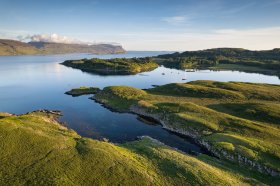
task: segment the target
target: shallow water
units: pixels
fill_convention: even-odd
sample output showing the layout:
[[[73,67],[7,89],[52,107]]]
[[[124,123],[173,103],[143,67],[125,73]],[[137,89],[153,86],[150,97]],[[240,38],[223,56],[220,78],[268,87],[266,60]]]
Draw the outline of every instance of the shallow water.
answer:
[[[106,138],[113,142],[119,143],[134,140],[139,136],[148,135],[161,141],[169,145],[180,149],[187,152],[192,151],[200,152],[202,150],[189,140],[178,136],[165,130],[159,125],[148,125],[138,120],[136,115],[123,113],[115,113],[88,99],[90,96],[72,97],[63,93],[75,87],[86,86],[96,86],[101,88],[112,85],[126,85],[141,88],[149,88],[153,85],[160,85],[175,82],[184,82],[198,80],[239,81],[280,84],[279,78],[275,76],[270,76],[252,73],[225,71],[216,72],[207,70],[192,72],[185,72],[178,70],[160,67],[151,72],[147,72],[136,75],[122,76],[102,76],[93,74],[85,73],[79,70],[70,68],[59,64],[65,60],[96,57],[101,58],[124,57],[137,57],[152,56],[162,54],[159,52],[128,52],[127,54],[109,55],[98,55],[79,54],[63,55],[41,56],[18,56],[0,57],[0,112],[8,112],[18,114],[22,114],[31,111],[41,109],[49,109],[60,110],[64,113],[61,121],[65,122],[72,128],[83,136],[99,139]]]

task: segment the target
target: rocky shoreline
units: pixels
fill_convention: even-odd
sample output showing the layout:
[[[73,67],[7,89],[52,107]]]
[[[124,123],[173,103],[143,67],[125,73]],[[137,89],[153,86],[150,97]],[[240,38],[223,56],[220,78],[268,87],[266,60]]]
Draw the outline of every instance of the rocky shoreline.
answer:
[[[143,115],[147,117],[150,117],[158,121],[163,127],[164,128],[170,131],[193,138],[195,142],[199,145],[204,148],[215,156],[219,158],[224,158],[232,161],[236,161],[240,164],[246,165],[259,172],[271,175],[272,176],[280,176],[280,172],[261,164],[257,162],[255,162],[239,154],[229,154],[227,151],[223,150],[218,151],[211,146],[210,142],[206,141],[207,140],[202,139],[198,132],[189,128],[189,131],[182,130],[174,128],[172,128],[170,124],[169,125],[168,120],[164,119],[164,116],[159,115],[146,112],[146,110],[136,106],[131,106],[130,108],[130,112],[137,114]]]
[[[236,153],[235,154],[231,154],[224,150],[218,150],[213,148],[210,142],[205,140],[200,137],[202,137],[199,133],[199,132],[191,128],[187,130],[183,130],[172,127],[172,126],[164,115],[150,113],[145,110],[146,109],[141,108],[138,106],[133,105],[127,110],[119,110],[111,107],[107,104],[101,100],[96,99],[95,97],[93,97],[89,98],[100,104],[104,107],[114,112],[125,113],[130,113],[143,116],[152,118],[152,119],[157,121],[161,124],[163,128],[171,132],[172,132],[188,137],[192,138],[195,142],[195,143],[199,145],[213,156],[223,159],[226,159],[231,161],[236,162],[241,165],[245,165],[256,171],[273,176],[280,176],[280,172],[275,170],[271,168],[249,159],[248,158]]]

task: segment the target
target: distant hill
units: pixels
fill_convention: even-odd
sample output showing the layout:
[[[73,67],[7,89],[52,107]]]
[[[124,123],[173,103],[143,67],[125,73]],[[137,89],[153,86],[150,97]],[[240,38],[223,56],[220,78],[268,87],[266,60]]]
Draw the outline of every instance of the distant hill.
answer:
[[[246,58],[255,59],[276,60],[280,60],[280,48],[272,49],[274,50],[269,50],[253,51],[240,48],[214,48],[212,49],[203,50],[195,51],[187,51],[180,53],[178,52],[171,54],[160,55],[159,57],[167,58],[172,57],[170,58],[178,57],[182,57],[211,58],[223,57],[230,58]]]
[[[36,42],[32,42],[26,43],[18,41],[12,40],[6,40],[0,39],[0,55],[4,56],[5,55],[9,56],[12,55],[25,55],[46,54],[56,54],[77,53],[83,53],[104,54],[108,54],[123,53],[126,51],[120,46],[118,46],[107,44],[85,45],[81,44],[72,44],[56,43]]]
[[[35,47],[23,42],[12,40],[4,40],[0,39],[0,55],[29,55],[38,54],[40,53],[39,49],[38,49]]]
[[[280,76],[280,49],[278,48],[271,50],[253,51],[240,48],[215,48],[211,49],[196,51],[188,51],[180,53],[178,52],[172,54],[168,54],[160,55],[156,57],[158,64],[163,65],[167,67],[182,69],[216,69],[237,70],[263,73],[272,75],[276,75]]]
[[[120,46],[111,45],[107,44],[87,45],[83,44],[70,44],[56,43],[36,42],[29,42],[28,44],[32,46],[37,48],[44,53],[48,54],[67,53],[87,53],[102,54],[119,53],[123,53],[125,52],[123,48]]]

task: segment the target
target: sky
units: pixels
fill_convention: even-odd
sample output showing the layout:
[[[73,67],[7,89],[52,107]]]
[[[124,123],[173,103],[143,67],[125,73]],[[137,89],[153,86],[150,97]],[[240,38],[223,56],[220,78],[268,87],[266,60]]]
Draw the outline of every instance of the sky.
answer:
[[[95,43],[117,43],[123,46],[127,50],[134,50],[175,51],[198,50],[210,48],[225,47],[233,47],[257,50],[280,48],[280,0],[35,0],[0,0],[0,38],[10,39],[39,40],[62,41],[66,43],[76,42]]]

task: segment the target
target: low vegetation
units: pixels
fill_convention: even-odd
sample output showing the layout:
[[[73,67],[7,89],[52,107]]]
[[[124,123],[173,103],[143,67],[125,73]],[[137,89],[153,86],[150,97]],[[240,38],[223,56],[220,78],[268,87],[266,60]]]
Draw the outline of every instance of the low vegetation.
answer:
[[[81,88],[76,88],[66,92],[65,94],[70,95],[72,95],[74,97],[83,95],[94,94],[98,93],[100,90],[99,88],[95,87],[79,87]]]
[[[12,115],[5,113],[0,113],[0,147],[1,145],[0,158],[1,163],[0,170],[0,185],[142,185],[254,185],[275,185],[279,184],[279,180],[271,176],[262,177],[260,173],[241,168],[229,162],[219,160],[205,155],[191,156],[182,153],[168,147],[155,140],[148,137],[144,137],[140,140],[118,145],[113,144],[81,137],[74,131],[63,126],[57,122],[57,116],[50,112],[34,112],[18,116]]]
[[[279,125],[280,91],[280,86],[276,85],[247,83],[233,82],[226,83],[210,81],[197,81],[188,83],[177,83],[160,86],[145,91],[126,87],[107,87],[93,98],[107,106],[125,112],[130,111],[139,114],[151,117],[161,122],[165,128],[191,137],[214,154],[220,158],[229,160],[249,167],[264,174],[269,174],[275,176],[280,176],[280,130]],[[133,96],[129,96],[129,90],[133,92]],[[118,93],[113,93],[117,90]]]
[[[104,75],[123,75],[136,74],[142,72],[149,71],[153,70],[158,67],[158,64],[153,61],[153,59],[149,58],[124,58],[106,59],[102,59],[94,58],[92,59],[70,60],[63,62],[62,64],[66,66],[79,69],[86,72],[90,72],[99,74]]]

